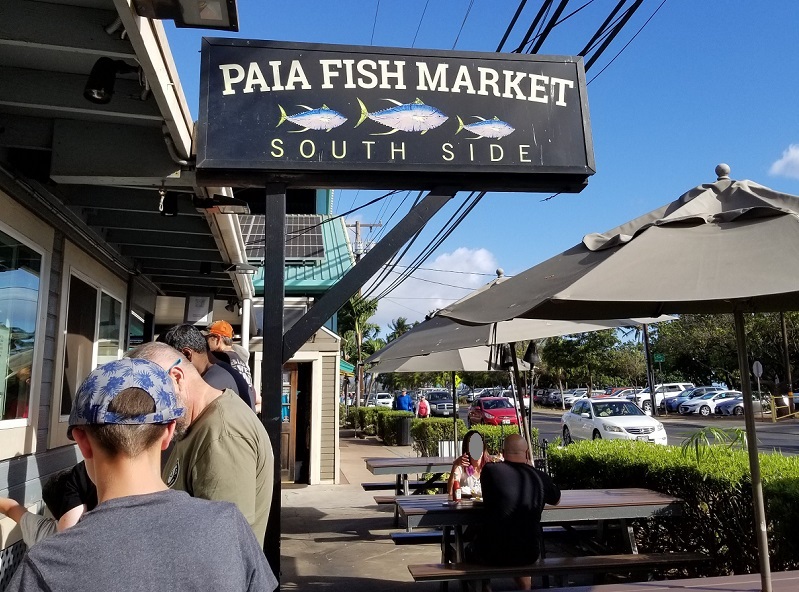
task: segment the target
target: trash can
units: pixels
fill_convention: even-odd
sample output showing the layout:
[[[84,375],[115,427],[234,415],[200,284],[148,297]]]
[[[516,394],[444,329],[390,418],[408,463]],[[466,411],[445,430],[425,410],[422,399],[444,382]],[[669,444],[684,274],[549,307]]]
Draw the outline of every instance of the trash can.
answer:
[[[402,416],[397,419],[399,423],[397,433],[398,445],[403,446],[409,446],[412,444],[411,435],[411,430],[412,416]]]

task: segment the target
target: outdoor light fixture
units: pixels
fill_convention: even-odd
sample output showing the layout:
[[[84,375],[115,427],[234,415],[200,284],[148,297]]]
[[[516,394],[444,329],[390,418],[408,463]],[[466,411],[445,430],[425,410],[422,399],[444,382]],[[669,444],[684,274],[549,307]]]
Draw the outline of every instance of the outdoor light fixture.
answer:
[[[250,213],[249,205],[246,201],[221,195],[214,194],[211,198],[204,198],[194,197],[194,204],[195,208],[200,209],[207,210],[213,213],[226,214],[235,214],[246,215]]]
[[[106,57],[101,57],[95,62],[84,90],[84,97],[91,102],[99,104],[106,104],[110,102],[113,94],[117,74],[124,74],[138,71],[138,66],[132,66],[121,60],[116,60]]]
[[[509,370],[513,368],[513,353],[509,345],[502,343],[500,351],[500,362],[501,368],[505,370]]]
[[[531,340],[527,348],[523,357],[523,360],[531,366],[537,366],[540,362],[540,357],[537,351],[537,347],[535,341]]]
[[[253,275],[257,272],[259,268],[255,266],[244,263],[233,263],[224,270],[229,273],[249,275]]]
[[[238,21],[236,0],[133,0],[132,4],[136,13],[140,16],[152,19],[165,20],[173,20],[177,28],[204,28],[234,31],[238,32]]]
[[[162,216],[173,217],[178,215],[178,203],[177,199],[178,195],[176,192],[168,192],[160,188],[159,193],[160,197],[159,210]]]

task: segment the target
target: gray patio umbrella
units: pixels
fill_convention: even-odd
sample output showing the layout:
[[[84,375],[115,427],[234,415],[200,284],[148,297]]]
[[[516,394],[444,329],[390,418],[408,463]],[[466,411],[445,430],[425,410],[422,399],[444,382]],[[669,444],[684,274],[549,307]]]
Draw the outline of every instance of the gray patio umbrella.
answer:
[[[493,349],[489,346],[476,346],[407,357],[386,357],[379,360],[376,365],[370,368],[369,372],[375,374],[395,372],[402,372],[485,371],[500,371],[504,370],[497,362]],[[530,366],[525,362],[519,360],[520,369],[529,370]],[[374,355],[365,361],[369,364]]]
[[[460,349],[509,343],[623,327],[639,326],[673,319],[675,317],[665,316],[654,318],[633,318],[575,321],[528,319],[521,318],[482,325],[464,325],[450,319],[435,315],[420,323],[396,340],[392,341],[369,357],[365,362],[376,363],[391,359],[403,358]],[[486,370],[485,366],[478,370]]]
[[[484,324],[518,317],[572,319],[690,313],[733,313],[735,319],[753,495],[762,586],[763,592],[771,592],[771,583],[764,507],[743,322],[743,312],[793,310],[798,304],[799,286],[799,197],[771,190],[751,181],[730,181],[728,165],[716,166],[717,182],[695,187],[670,204],[602,234],[589,234],[578,245],[486,291],[440,312],[442,316],[470,324]]]
[[[394,372],[438,372],[449,371],[451,375],[453,406],[453,420],[454,424],[453,441],[456,449],[458,435],[457,431],[458,411],[457,397],[455,385],[455,371],[505,371],[498,363],[492,347],[486,346],[477,346],[400,358],[383,359],[368,371],[375,374]],[[528,371],[530,367],[526,362],[519,360],[518,365]],[[374,361],[376,353],[365,361]],[[519,421],[520,430],[523,424]],[[453,452],[457,457],[457,449]]]

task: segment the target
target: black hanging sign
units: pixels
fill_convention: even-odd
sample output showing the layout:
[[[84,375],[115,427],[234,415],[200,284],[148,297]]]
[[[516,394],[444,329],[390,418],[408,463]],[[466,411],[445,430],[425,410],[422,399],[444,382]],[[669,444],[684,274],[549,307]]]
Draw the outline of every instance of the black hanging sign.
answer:
[[[294,187],[422,189],[449,186],[471,190],[580,191],[595,171],[582,58],[531,55],[399,49],[207,38],[202,41],[201,97],[197,155],[197,177],[199,183],[241,186],[281,182]]]

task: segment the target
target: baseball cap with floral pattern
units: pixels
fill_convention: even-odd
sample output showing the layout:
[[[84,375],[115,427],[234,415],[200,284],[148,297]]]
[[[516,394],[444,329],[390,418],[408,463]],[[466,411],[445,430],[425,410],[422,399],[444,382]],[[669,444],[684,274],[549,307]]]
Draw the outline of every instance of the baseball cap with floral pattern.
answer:
[[[132,358],[124,358],[103,364],[91,372],[79,387],[74,400],[69,420],[68,437],[72,440],[72,428],[76,426],[89,425],[121,424],[130,425],[153,424],[165,424],[184,416],[185,410],[179,403],[174,390],[174,384],[168,372],[155,363],[148,360]],[[132,417],[120,415],[107,409],[112,400],[124,390],[135,387],[146,391],[152,398],[155,404],[155,412]]]

